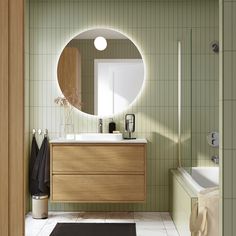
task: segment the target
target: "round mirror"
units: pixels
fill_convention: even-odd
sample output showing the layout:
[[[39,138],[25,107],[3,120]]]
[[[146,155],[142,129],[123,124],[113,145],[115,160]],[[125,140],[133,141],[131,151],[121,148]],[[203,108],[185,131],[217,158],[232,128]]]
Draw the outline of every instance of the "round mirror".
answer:
[[[108,29],[94,29],[83,32],[72,39],[63,50],[59,59],[57,71],[59,85],[63,94],[69,103],[83,112],[101,117],[106,116],[111,116],[124,110],[132,103],[140,92],[144,82],[144,65],[142,57],[138,49],[132,41],[122,34],[116,31]]]

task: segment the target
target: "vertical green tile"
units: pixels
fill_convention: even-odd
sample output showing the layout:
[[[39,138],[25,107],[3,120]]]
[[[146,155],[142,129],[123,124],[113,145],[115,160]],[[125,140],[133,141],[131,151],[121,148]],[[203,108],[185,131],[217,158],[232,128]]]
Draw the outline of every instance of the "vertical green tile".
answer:
[[[168,211],[168,178],[167,173],[168,169],[177,166],[177,89],[177,40],[183,40],[184,59],[188,64],[190,58],[189,53],[189,27],[194,27],[196,37],[200,39],[200,45],[196,43],[196,47],[204,55],[200,55],[197,50],[193,58],[196,68],[192,76],[196,79],[196,87],[201,95],[201,100],[196,93],[196,107],[204,103],[210,102],[208,95],[212,97],[211,85],[206,77],[211,76],[210,65],[212,58],[208,57],[209,51],[208,42],[211,38],[218,20],[212,20],[215,15],[216,8],[214,1],[209,1],[205,5],[203,0],[189,2],[180,0],[172,1],[103,1],[99,0],[83,1],[38,1],[30,0],[29,25],[30,23],[29,58],[29,98],[30,127],[43,128],[49,128],[50,135],[58,136],[61,109],[56,106],[52,100],[61,94],[57,82],[56,71],[59,54],[68,41],[79,32],[88,28],[100,26],[112,28],[122,31],[134,40],[143,53],[146,64],[147,85],[139,99],[127,112],[135,112],[137,121],[137,137],[145,137],[151,140],[148,146],[148,199],[146,204],[50,204],[50,209],[57,210],[103,210],[107,211],[114,210]],[[74,111],[73,117],[76,132],[97,132],[97,119]],[[124,130],[123,123],[124,114],[114,117],[120,129]],[[188,102],[186,104],[186,135],[189,131],[188,128],[190,124],[187,118],[190,111]],[[195,151],[203,148],[205,152],[209,151],[202,143],[198,142]],[[183,72],[188,84],[190,72],[187,66]],[[186,140],[186,161],[189,161],[189,144]],[[204,115],[196,125],[203,127]],[[208,82],[207,87],[204,83],[200,84],[199,79]],[[186,101],[190,95],[186,86]],[[217,59],[212,66],[217,70]],[[213,103],[209,103],[209,109],[213,109]],[[201,130],[201,139],[203,136],[205,130]],[[214,91],[214,96],[219,96]],[[202,8],[206,8],[205,12]]]

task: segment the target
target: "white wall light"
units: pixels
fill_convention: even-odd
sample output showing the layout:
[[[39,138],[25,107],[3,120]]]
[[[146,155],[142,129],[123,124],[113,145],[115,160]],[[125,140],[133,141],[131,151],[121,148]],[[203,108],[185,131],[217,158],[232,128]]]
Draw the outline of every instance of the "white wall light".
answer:
[[[101,51],[105,50],[107,46],[107,42],[105,38],[100,36],[98,37],[96,37],[94,41],[94,45],[97,50]]]

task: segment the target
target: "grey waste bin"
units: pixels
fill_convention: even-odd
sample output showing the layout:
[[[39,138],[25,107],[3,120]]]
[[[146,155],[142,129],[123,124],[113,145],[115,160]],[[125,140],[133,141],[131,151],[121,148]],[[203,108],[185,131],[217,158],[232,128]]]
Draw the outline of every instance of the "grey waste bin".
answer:
[[[48,195],[33,195],[32,198],[32,217],[35,219],[43,219],[48,218]]]

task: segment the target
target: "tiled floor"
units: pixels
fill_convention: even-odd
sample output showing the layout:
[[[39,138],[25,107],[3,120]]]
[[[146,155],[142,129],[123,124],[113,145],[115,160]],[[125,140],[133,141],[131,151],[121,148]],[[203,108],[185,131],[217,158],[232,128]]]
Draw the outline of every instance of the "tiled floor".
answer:
[[[174,224],[170,216],[167,212],[129,212],[76,212],[49,212],[49,218],[44,220],[37,220],[33,219],[30,213],[26,216],[25,226],[26,232],[25,236],[48,236],[51,232],[55,226],[57,222],[70,222],[87,223],[91,222],[102,223],[136,223],[137,236],[180,236],[177,232]]]

